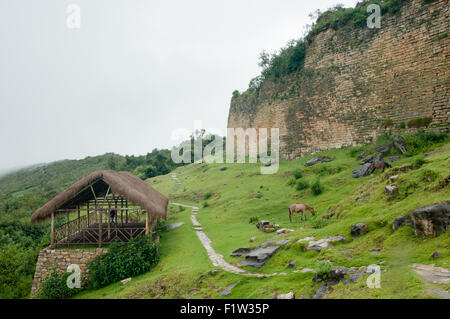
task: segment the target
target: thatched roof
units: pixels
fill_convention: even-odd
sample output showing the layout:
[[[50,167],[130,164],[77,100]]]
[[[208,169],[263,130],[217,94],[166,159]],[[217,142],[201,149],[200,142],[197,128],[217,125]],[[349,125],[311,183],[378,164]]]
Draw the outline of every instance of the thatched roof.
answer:
[[[152,215],[166,219],[167,217],[167,211],[168,199],[139,178],[128,172],[120,172],[109,170],[97,171],[80,180],[58,195],[42,207],[35,211],[31,217],[31,223],[39,222],[50,218],[52,213],[62,209],[73,209],[79,204],[83,204],[90,200],[95,199],[91,189],[91,185],[97,197],[105,196],[110,186],[110,194],[120,195],[132,203],[141,207]]]

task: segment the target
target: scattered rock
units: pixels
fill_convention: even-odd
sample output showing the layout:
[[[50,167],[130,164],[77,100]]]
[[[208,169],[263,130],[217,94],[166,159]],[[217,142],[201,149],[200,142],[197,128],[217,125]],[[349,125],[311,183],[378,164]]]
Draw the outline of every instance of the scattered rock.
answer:
[[[252,250],[244,255],[242,256],[245,256],[245,260],[240,263],[240,265],[256,267],[256,268],[260,268],[266,263],[268,259],[274,255],[280,248],[280,246],[268,246],[270,247],[262,248],[257,248]]]
[[[220,292],[220,296],[226,296],[230,295],[233,288],[240,283],[239,281],[233,284],[228,285],[227,288]]]
[[[230,256],[236,257],[240,256],[244,256],[252,250],[249,248],[239,248],[237,249],[230,254]]]
[[[438,259],[440,255],[441,257],[442,253],[436,251],[436,252],[433,253],[432,256],[433,259]]]
[[[264,221],[259,221],[256,225],[257,228],[267,233],[269,233],[275,231],[275,227],[272,225],[271,225],[269,221],[263,220]]]
[[[296,266],[296,262],[295,261],[291,261],[287,267],[289,269],[295,268]]]
[[[399,228],[405,226],[412,226],[412,221],[410,217],[405,216],[401,216],[396,218],[395,219],[393,223],[393,230],[395,231]]]
[[[396,180],[398,179],[399,175],[392,175],[394,176],[390,176],[389,179],[389,183],[391,184]]]
[[[176,228],[180,227],[186,223],[183,222],[178,222],[180,223],[176,223],[168,225],[166,228],[168,230],[176,229]]]
[[[359,163],[362,165],[369,163],[373,163],[373,162],[375,159],[376,158],[372,155],[370,155],[368,156]]]
[[[390,162],[392,163],[400,160],[400,157],[398,156],[391,156],[393,157],[389,157],[389,162]]]
[[[378,153],[383,157],[389,154],[390,152],[391,146],[392,148],[392,143],[388,143],[377,146],[374,150],[374,151]]]
[[[285,228],[278,230],[277,233],[279,235],[283,234],[288,232],[289,231]]]
[[[367,225],[363,223],[358,223],[351,226],[351,235],[354,236],[360,236],[368,232],[369,230]]]
[[[353,170],[352,173],[352,177],[355,178],[361,178],[369,175],[370,173],[371,163],[366,163],[360,167]]]
[[[299,243],[315,240],[314,239],[316,238],[314,237],[305,237],[307,238],[300,239],[296,242]]]
[[[358,281],[358,280],[362,278],[362,274],[358,273],[353,273],[349,275],[348,279],[344,281],[344,283],[345,285],[350,283],[354,283]]]
[[[329,291],[328,288],[329,287],[327,283],[323,283],[316,291],[314,297],[313,295],[313,299],[321,299],[326,295],[327,295]]]
[[[357,200],[355,201],[359,202],[363,201],[367,198],[365,197],[359,197],[355,199]]]
[[[363,159],[364,157],[365,155],[366,157],[366,151],[361,152],[358,156],[357,155],[358,159]]]
[[[200,281],[207,276],[205,275],[207,274],[203,274],[199,276],[196,280],[196,282]]]
[[[226,167],[222,167],[221,166],[220,171],[224,171],[228,169]]]
[[[212,270],[208,273],[213,276],[217,275],[220,271],[215,269],[216,270]]]
[[[324,248],[328,247],[332,247],[334,242],[343,242],[347,239],[343,236],[332,236],[326,238],[315,241],[310,241],[306,247],[305,246],[305,250],[313,250],[320,251]]]
[[[332,160],[330,157],[324,156],[318,156],[306,162],[305,166],[312,166],[321,163],[333,161]]]
[[[397,193],[398,187],[394,185],[387,185],[389,186],[385,186],[385,192],[389,195],[393,195]]]
[[[250,242],[254,242],[256,239],[256,237],[251,237],[250,240]]]
[[[302,273],[313,272],[311,273],[316,273],[316,270],[308,268],[304,268],[299,271],[298,272]]]
[[[271,299],[277,299],[277,295],[274,293],[268,298]]]
[[[279,295],[277,298],[278,299],[295,299],[295,296],[293,292],[289,292],[291,293]]]
[[[191,290],[190,292],[189,290],[189,295],[191,295],[195,294],[199,292],[198,290]]]
[[[341,266],[335,266],[337,267],[333,267],[330,272],[331,280],[337,282],[343,280],[346,275],[347,275],[349,271],[348,268]]]
[[[375,255],[380,255],[381,253],[382,252],[378,251],[374,250],[376,251],[370,251],[370,254]]]
[[[128,279],[121,280],[121,284],[124,285],[128,283],[133,279],[131,278],[126,278]]]
[[[406,142],[402,137],[394,135],[394,136],[391,137],[391,139],[393,146],[399,150],[402,154],[405,154],[407,151],[408,150]]]
[[[433,238],[438,236],[446,231],[450,221],[450,202],[446,201],[438,204],[424,207],[416,209],[412,214],[413,228],[416,235],[422,237],[426,237]]]
[[[375,273],[380,270],[380,266],[376,265],[370,265],[368,266],[362,271],[366,274],[371,274]]]

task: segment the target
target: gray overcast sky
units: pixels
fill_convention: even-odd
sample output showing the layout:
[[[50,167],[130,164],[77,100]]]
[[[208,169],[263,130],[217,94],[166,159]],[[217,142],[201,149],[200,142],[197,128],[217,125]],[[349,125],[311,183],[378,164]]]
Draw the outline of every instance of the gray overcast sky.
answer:
[[[313,1],[281,0],[127,0],[0,0],[0,142],[1,148],[0,169],[64,159],[77,159],[109,152],[124,154],[144,154],[155,148],[168,148],[172,146],[171,133],[176,128],[192,129],[194,120],[201,120],[205,128],[213,127],[225,131],[232,90],[245,90],[251,78],[259,74],[258,57],[261,50],[274,51],[285,45],[288,40],[299,37],[310,20],[307,15],[317,9],[324,10],[338,3],[353,7],[357,0],[317,0]],[[81,29],[68,29],[66,8],[71,2],[81,6]]]

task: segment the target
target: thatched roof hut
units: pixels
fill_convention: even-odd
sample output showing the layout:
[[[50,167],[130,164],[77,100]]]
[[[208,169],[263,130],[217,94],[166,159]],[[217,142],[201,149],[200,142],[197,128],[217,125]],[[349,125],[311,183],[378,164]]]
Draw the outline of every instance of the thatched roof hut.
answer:
[[[124,210],[128,215],[128,202],[138,206],[147,214],[146,228],[148,233],[149,227],[149,220],[155,221],[159,218],[167,219],[167,213],[168,199],[139,178],[128,172],[120,172],[109,170],[101,170],[93,173],[75,183],[67,189],[59,194],[42,207],[35,211],[31,217],[31,223],[36,223],[44,221],[48,219],[52,219],[52,230],[55,216],[67,214],[67,223],[69,223],[69,212],[78,211],[78,218],[80,218],[80,210],[87,211],[87,218],[90,218],[89,213],[93,208],[88,206],[90,202],[95,202],[95,214],[100,213],[100,235],[103,221],[101,213],[105,205],[111,207],[112,202],[116,201],[116,210]],[[127,202],[127,208],[117,208],[117,198]],[[88,208],[80,209],[82,205]],[[112,222],[108,219],[108,223]]]
[[[42,207],[35,211],[31,217],[31,223],[36,223],[50,218],[52,213],[58,214],[57,210],[74,209],[80,203],[84,202],[105,196],[110,187],[110,193],[120,195],[132,202],[142,207],[152,215],[161,218],[167,219],[167,211],[168,199],[139,178],[128,172],[120,172],[108,170],[94,172],[74,184],[64,191],[59,194]]]

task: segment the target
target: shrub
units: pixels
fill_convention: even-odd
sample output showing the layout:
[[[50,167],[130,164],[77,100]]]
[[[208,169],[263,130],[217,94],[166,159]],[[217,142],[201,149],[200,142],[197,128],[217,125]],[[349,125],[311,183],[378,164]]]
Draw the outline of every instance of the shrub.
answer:
[[[432,120],[431,117],[423,117],[425,118],[420,118],[412,119],[408,121],[408,127],[411,128],[416,128],[427,127],[431,124]]]
[[[426,162],[426,160],[422,157],[418,157],[420,158],[415,159],[413,163],[413,167],[414,169],[418,169],[423,166]]]
[[[421,179],[426,182],[431,182],[435,180],[438,176],[438,175],[435,171],[429,170],[424,170],[421,175]]]
[[[406,156],[412,156],[429,151],[435,148],[440,144],[443,144],[449,141],[449,136],[444,133],[426,132],[420,129],[417,133],[409,135],[405,135],[404,138],[406,142],[408,149]]]
[[[296,190],[299,191],[304,190],[309,188],[309,183],[307,181],[299,180],[296,183]]]
[[[126,278],[136,276],[149,271],[159,260],[159,243],[155,243],[147,236],[140,236],[131,240],[127,243],[113,243],[107,253],[99,256],[89,262],[88,266],[89,272],[89,286],[93,289],[97,289]]]
[[[320,179],[316,179],[316,181],[312,184],[311,189],[314,196],[317,196],[323,193],[323,188],[321,184],[320,183]]]
[[[203,199],[206,200],[210,199],[213,195],[211,192],[207,192],[204,196]]]
[[[68,298],[76,294],[79,290],[70,288],[67,285],[67,280],[71,273],[67,272],[59,272],[56,268],[52,268],[49,275],[45,278],[41,284],[36,296],[41,299],[63,299]]]
[[[179,212],[182,212],[186,210],[187,209],[183,206],[178,206]]]
[[[295,179],[299,179],[303,177],[303,174],[301,170],[299,169],[298,169],[293,172],[293,176]]]
[[[322,262],[318,262],[315,267],[316,273],[316,274],[315,278],[319,279],[323,281],[327,281],[327,280],[331,279],[331,272],[333,265],[331,262],[323,261]]]
[[[202,206],[204,207],[202,208],[206,208],[210,206],[208,202],[206,201],[205,201]]]
[[[400,199],[404,199],[415,192],[418,187],[418,185],[416,182],[412,181],[413,182],[408,182],[410,183],[400,185],[398,191],[398,196]]]
[[[385,129],[393,126],[394,124],[392,119],[387,119],[385,120],[384,120],[382,124],[383,128],[385,128]]]
[[[251,218],[250,216],[249,223],[255,223],[259,221],[259,218],[256,216],[252,216]]]
[[[315,229],[319,229],[325,227],[329,224],[329,221],[325,219],[321,218],[312,218],[310,222],[311,226]]]
[[[294,186],[296,184],[296,180],[295,177],[292,177],[288,180],[287,185],[290,186]]]
[[[406,127],[406,126],[405,122],[401,122],[400,124],[399,122],[398,128],[403,129],[407,128]]]

